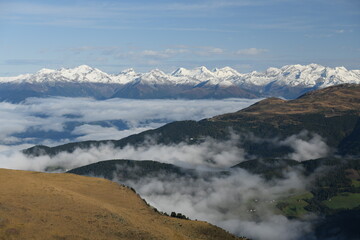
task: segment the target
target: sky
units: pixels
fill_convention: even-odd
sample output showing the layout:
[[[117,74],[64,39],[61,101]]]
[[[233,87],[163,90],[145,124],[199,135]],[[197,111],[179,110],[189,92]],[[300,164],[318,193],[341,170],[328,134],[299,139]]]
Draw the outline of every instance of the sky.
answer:
[[[290,64],[304,64],[317,63],[329,67],[344,66],[349,69],[360,69],[360,0],[222,0],[176,0],[172,1],[158,0],[64,0],[60,1],[46,0],[0,0],[0,76],[13,76],[25,73],[33,73],[43,68],[59,69],[63,67],[70,68],[85,64],[102,70],[109,73],[117,73],[128,68],[133,68],[139,72],[144,72],[157,68],[169,73],[179,67],[192,68],[202,66],[210,68],[229,66],[241,72],[262,71],[269,67],[279,67]]]

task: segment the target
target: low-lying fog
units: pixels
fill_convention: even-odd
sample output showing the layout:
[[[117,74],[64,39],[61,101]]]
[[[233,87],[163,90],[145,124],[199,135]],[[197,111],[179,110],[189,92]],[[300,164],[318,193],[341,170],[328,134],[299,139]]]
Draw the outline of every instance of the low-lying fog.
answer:
[[[148,100],[114,99],[100,101],[88,98],[75,98],[54,97],[50,98],[30,98],[23,102],[18,104],[14,104],[5,102],[0,102],[0,145],[10,146],[8,145],[34,144],[56,145],[69,142],[89,140],[98,140],[119,139],[146,130],[156,128],[173,121],[186,120],[198,120],[225,113],[237,111],[254,103],[259,100],[241,99],[209,100]]]

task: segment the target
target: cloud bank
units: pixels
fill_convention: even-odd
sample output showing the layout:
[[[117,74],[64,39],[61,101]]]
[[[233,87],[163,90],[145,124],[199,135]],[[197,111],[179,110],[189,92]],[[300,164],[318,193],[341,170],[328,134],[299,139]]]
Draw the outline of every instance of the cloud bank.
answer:
[[[217,169],[228,168],[246,160],[250,160],[256,158],[256,156],[248,155],[242,146],[245,137],[248,142],[250,135],[240,135],[232,134],[228,140],[216,140],[212,138],[206,138],[202,142],[195,144],[189,144],[186,142],[181,142],[177,144],[158,144],[151,138],[138,146],[128,145],[122,148],[116,148],[111,144],[106,144],[86,149],[76,149],[73,153],[61,152],[54,156],[45,156],[33,157],[22,154],[19,150],[29,146],[25,144],[14,147],[8,146],[0,146],[0,167],[14,169],[26,170],[45,171],[49,167],[62,169],[62,171],[82,166],[104,160],[117,159],[150,160],[177,165],[188,168],[213,168]],[[267,142],[272,141],[273,145],[288,146],[294,150],[282,158],[289,158],[294,160],[301,161],[328,156],[330,152],[329,148],[321,137],[317,135],[313,135],[307,132],[303,132],[299,134],[291,136],[281,141],[277,139],[261,139],[253,137],[252,141],[258,143],[262,141]]]
[[[72,141],[118,139],[146,130],[159,127],[171,121],[188,120],[198,120],[224,113],[237,111],[256,102],[258,100],[238,99],[214,100],[146,100],[118,99],[113,99],[101,101],[87,98],[68,98],[56,97],[54,98],[29,98],[24,102],[19,104],[15,104],[4,102],[0,102],[0,145],[14,145],[27,143],[34,144],[56,145]]]
[[[288,172],[285,179],[269,182],[264,181],[261,177],[249,173],[240,169],[232,171],[231,175],[227,176],[214,176],[210,178],[189,178],[185,177],[181,178],[169,175],[164,176],[140,178],[137,180],[125,181],[125,184],[132,187],[153,206],[168,213],[174,212],[180,212],[193,219],[204,220],[221,227],[237,235],[249,237],[253,239],[280,240],[289,240],[298,239],[305,235],[310,236],[311,229],[311,223],[315,216],[310,216],[305,220],[290,220],[280,214],[276,207],[277,200],[295,193],[299,194],[304,191],[307,180],[295,172]],[[115,177],[114,181],[118,181]]]

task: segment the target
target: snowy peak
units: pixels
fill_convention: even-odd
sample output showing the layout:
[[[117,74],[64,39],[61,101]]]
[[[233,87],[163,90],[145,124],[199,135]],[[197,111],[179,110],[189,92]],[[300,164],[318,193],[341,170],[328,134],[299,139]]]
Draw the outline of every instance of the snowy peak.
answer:
[[[281,68],[279,74],[275,75],[276,80],[279,86],[280,85],[311,87],[318,86],[321,88],[344,83],[360,83],[360,79],[354,71],[350,71],[343,67],[338,67],[334,68],[326,67],[316,64],[310,64],[308,65],[288,65]]]
[[[203,80],[207,80],[209,78],[213,78],[214,76],[213,72],[212,72],[205,67],[206,66],[203,66],[195,68],[191,70],[190,70],[183,68],[179,68],[171,74],[171,76],[178,77],[183,77],[194,78]],[[207,78],[207,79],[203,79],[203,78]]]
[[[258,72],[254,71],[250,73],[242,74],[238,72],[230,67],[216,68],[211,71],[204,66],[198,67],[193,69],[179,68],[174,72],[167,74],[157,68],[146,73],[137,73],[131,68],[123,71],[116,75],[108,74],[98,69],[85,65],[81,65],[74,68],[63,68],[59,70],[43,69],[34,74],[28,74],[15,77],[6,77],[0,78],[1,83],[8,82],[19,83],[23,82],[34,83],[59,82],[90,83],[117,84],[123,85],[134,82],[145,84],[158,85],[188,85],[195,86],[200,84],[204,85],[237,86],[250,90],[261,91],[261,87],[265,89],[267,85],[280,86],[310,88],[321,88],[344,83],[360,83],[360,70],[348,70],[344,67],[338,67],[332,68],[313,63],[308,65],[302,65],[298,64],[292,65],[287,65],[280,68],[271,67],[264,72]]]
[[[32,83],[63,82],[82,83],[92,83],[115,84],[125,84],[137,77],[137,75],[133,69],[128,69],[122,72],[118,75],[114,75],[108,74],[96,68],[93,68],[87,65],[81,65],[74,68],[62,68],[58,70],[48,69],[45,68],[40,70],[34,74],[21,75],[16,77],[0,78],[0,82],[12,82],[21,83],[23,82]]]
[[[74,68],[63,68],[59,70],[46,69],[42,69],[36,73],[25,78],[21,78],[17,79],[18,83],[24,82],[33,83],[59,82],[78,82],[82,83],[86,82],[97,83],[111,83],[112,81],[111,76],[108,74],[103,72],[98,69],[90,67],[86,65],[82,65]]]
[[[28,79],[33,75],[31,74],[23,74],[21,75],[20,75],[12,77],[0,77],[0,83],[9,83],[23,81],[24,79]]]
[[[179,68],[170,74],[172,75],[170,76],[181,77],[185,76],[189,76],[191,75],[191,71],[184,68]]]
[[[227,78],[232,77],[241,76],[241,74],[235,70],[229,67],[224,67],[222,68],[215,68],[213,71],[214,75],[220,78]]]
[[[119,75],[136,75],[136,73],[134,69],[132,68],[128,68],[130,69],[126,69],[122,71],[121,71]]]
[[[132,68],[128,68],[130,69],[126,69],[120,72],[119,74],[111,76],[111,78],[114,83],[121,84],[126,84],[133,81],[139,77],[141,75],[137,73],[136,73],[134,69]]]
[[[281,69],[276,68],[272,67],[271,67],[267,69],[265,73],[265,75],[270,76],[275,76],[281,73]]]
[[[175,84],[175,82],[173,82],[171,76],[170,76],[166,74],[162,71],[158,69],[154,69],[147,73],[145,73],[136,80],[144,84],[150,84],[154,85],[159,84],[168,85]]]
[[[49,74],[55,72],[56,70],[44,68],[40,70],[36,73],[39,74]]]
[[[91,66],[85,65],[81,65],[72,69],[67,69],[70,71],[80,73],[86,73],[84,74],[94,71],[94,68],[89,67]]]
[[[212,72],[204,66],[200,66],[202,67],[195,68],[193,71],[194,75],[192,76],[199,78],[212,78],[214,77],[214,73]]]

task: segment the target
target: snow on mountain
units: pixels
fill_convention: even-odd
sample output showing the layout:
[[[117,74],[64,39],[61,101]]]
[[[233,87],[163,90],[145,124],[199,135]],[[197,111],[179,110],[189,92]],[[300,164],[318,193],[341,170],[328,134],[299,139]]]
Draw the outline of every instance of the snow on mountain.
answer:
[[[120,72],[118,75],[132,76],[136,76],[138,75],[133,68],[128,68],[130,69],[126,69]]]
[[[12,78],[2,79],[2,82],[25,83],[23,82],[30,83],[35,83],[58,82],[76,82],[83,83],[87,82],[96,83],[114,83],[113,76],[103,72],[100,69],[92,68],[86,65],[82,65],[75,68],[70,69],[64,68],[57,70],[47,69],[45,68],[40,70],[34,74],[29,74],[17,76]]]
[[[0,77],[0,83],[8,83],[12,82],[21,81],[21,80],[30,78],[33,75],[31,74],[24,74],[20,75],[12,77]]]
[[[221,78],[230,78],[239,77],[243,75],[241,74],[235,70],[229,67],[224,67],[222,68],[215,68],[213,71],[213,73],[216,77]]]
[[[181,67],[182,68],[179,68],[173,72],[172,71],[171,76],[178,77],[185,77],[183,76],[187,77],[195,75],[192,71]]]
[[[136,73],[134,69],[133,68],[129,68],[129,69],[124,70],[120,72],[120,73],[116,75],[112,75],[111,78],[114,83],[125,84],[131,82],[140,77],[140,74]]]
[[[316,64],[302,65],[296,64],[298,65],[286,65],[279,69],[277,68],[270,68],[263,72],[254,72],[247,74],[245,74],[237,80],[237,85],[245,85],[251,87],[251,85],[260,86],[264,86],[271,83],[279,86],[298,87],[304,87],[308,88],[316,86],[320,88],[346,83],[360,83],[360,75],[356,72],[360,70],[354,70],[350,71],[343,67],[338,67],[334,68],[326,67]]]
[[[235,84],[249,88],[261,86],[265,86],[265,85],[270,83],[270,82],[274,81],[275,77],[270,75],[270,77],[265,73],[254,71],[253,72],[246,74],[245,74],[238,78],[234,79]]]
[[[155,84],[166,85],[173,84],[173,82],[169,76],[160,70],[158,69],[154,69],[147,73],[145,73],[142,75],[137,79],[136,80],[144,84],[150,84],[154,85]]]
[[[326,72],[326,67],[320,65],[314,64],[308,65],[287,65],[281,68],[279,74],[276,76],[277,80],[277,84],[282,86],[286,85],[295,87],[296,86],[301,86],[312,87],[323,81],[326,77],[325,70]]]
[[[50,71],[48,70],[45,71],[41,70],[37,73],[32,76],[29,80],[29,82],[36,82],[53,81],[76,82],[81,82],[104,83],[112,83],[111,75],[105,73],[98,69],[90,67],[86,65],[82,65],[72,69],[61,68],[63,69]]]
[[[179,68],[170,75],[172,77],[173,81],[179,84],[191,85],[195,85],[199,84],[203,82],[207,82],[210,80],[216,84],[220,83],[217,80],[216,74],[203,66],[190,70],[183,68]]]
[[[137,83],[155,85],[190,85],[195,86],[200,84],[204,85],[237,86],[248,89],[264,87],[270,84],[280,86],[309,88],[314,87],[322,88],[333,85],[345,83],[360,83],[360,70],[348,70],[344,67],[334,67],[336,68],[325,67],[317,64],[301,65],[287,65],[280,68],[269,68],[264,72],[259,72],[255,71],[244,74],[238,72],[230,67],[226,67],[218,69],[210,70],[203,66],[189,70],[190,69],[180,68],[168,75],[157,68],[146,73],[136,73],[133,68],[125,70],[116,75],[108,74],[98,69],[83,65],[73,68],[56,70],[48,69],[42,69],[34,74],[27,74],[14,77],[4,77],[0,78],[1,83],[7,82],[18,83],[26,82],[29,83],[42,83],[58,81],[67,82],[88,83],[118,84],[122,85],[130,83]]]
[[[180,68],[173,72],[171,75],[175,77],[188,77],[197,79],[201,79],[205,80],[207,78],[211,78],[215,77],[214,73],[209,70],[204,66],[202,66],[200,67],[194,68],[193,70],[189,70],[184,68]]]

